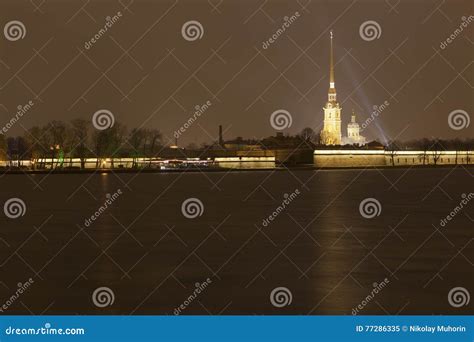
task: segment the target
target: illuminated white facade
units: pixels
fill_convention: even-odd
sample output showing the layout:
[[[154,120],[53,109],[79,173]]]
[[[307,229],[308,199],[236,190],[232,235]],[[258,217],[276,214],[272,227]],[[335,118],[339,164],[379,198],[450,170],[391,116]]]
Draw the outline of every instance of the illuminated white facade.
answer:
[[[348,125],[347,130],[347,137],[343,137],[342,139],[342,143],[344,144],[357,145],[365,145],[366,141],[365,137],[360,135],[360,127],[358,123],[356,121],[356,116],[354,112],[353,112],[351,117],[351,121]]]

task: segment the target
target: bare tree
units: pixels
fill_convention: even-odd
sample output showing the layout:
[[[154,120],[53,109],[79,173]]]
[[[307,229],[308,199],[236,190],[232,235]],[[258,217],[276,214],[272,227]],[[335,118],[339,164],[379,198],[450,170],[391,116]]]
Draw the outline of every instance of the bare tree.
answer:
[[[17,157],[18,159],[18,166],[22,167],[22,161],[26,159],[29,159],[29,154],[30,148],[27,139],[26,139],[22,136],[18,136],[16,139],[16,143],[18,155]]]
[[[120,155],[122,147],[124,143],[124,138],[126,134],[126,127],[119,123],[120,122],[115,122],[114,126],[102,131],[96,131],[93,136],[93,145],[94,151],[97,157],[96,166],[98,169],[100,161],[106,158],[111,158],[111,167],[114,168],[114,158],[118,155]]]
[[[6,140],[7,150],[7,154],[9,162],[9,166],[12,167],[13,165],[13,161],[17,159],[17,155],[16,142],[14,137],[8,137]]]
[[[471,153],[474,149],[474,139],[466,139],[465,145],[466,153],[467,163],[469,166],[470,160],[473,158],[470,158],[470,151]]]
[[[429,150],[431,155],[432,155],[434,165],[437,165],[440,159],[441,155],[441,154],[444,149],[443,145],[441,141],[437,139],[433,140],[429,140],[428,146],[429,144],[428,150]]]
[[[418,148],[420,148],[423,152],[423,165],[428,164],[429,164],[429,157],[427,154],[431,146],[431,143],[429,139],[425,138],[422,139],[417,141]]]
[[[7,146],[5,136],[2,134],[0,134],[0,159],[5,160],[6,160],[7,156]]]
[[[151,162],[153,157],[155,157],[156,151],[159,146],[161,146],[162,142],[162,136],[161,132],[157,129],[147,129],[146,132],[148,144],[147,142],[147,152],[148,152],[147,156],[149,159],[149,166],[151,166]]]
[[[88,145],[89,133],[91,126],[89,120],[80,119],[76,119],[71,122],[70,134],[71,134],[70,138],[71,148],[71,154],[80,158],[81,164],[81,169],[85,169],[85,159],[88,153],[87,153],[89,149]]]
[[[134,128],[130,133],[128,139],[127,138],[128,143],[131,147],[131,154],[133,159],[132,166],[133,168],[137,167],[137,158],[144,155],[144,146],[146,143],[147,131],[143,128]]]
[[[394,158],[398,150],[399,151],[401,148],[401,144],[400,142],[395,140],[392,140],[388,142],[388,143],[385,150],[389,152],[391,160],[392,166],[395,166]]]
[[[52,161],[51,162],[51,168],[57,167],[59,163],[59,157],[61,149],[63,149],[66,138],[66,125],[61,121],[53,120],[46,125],[46,131],[44,134],[49,141],[49,147],[51,154]],[[56,165],[54,165],[54,159],[56,159]]]
[[[305,127],[300,133],[300,136],[303,140],[312,142],[314,141],[315,133],[313,129],[309,127]]]

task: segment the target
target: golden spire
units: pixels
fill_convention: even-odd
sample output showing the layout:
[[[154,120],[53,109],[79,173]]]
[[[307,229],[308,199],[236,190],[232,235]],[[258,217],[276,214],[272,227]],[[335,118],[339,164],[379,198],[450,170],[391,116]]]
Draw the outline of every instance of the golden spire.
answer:
[[[328,93],[328,102],[335,103],[336,103],[336,93],[335,84],[334,71],[333,50],[333,32],[331,29],[330,34],[330,85]]]
[[[331,29],[330,34],[330,88],[335,88],[334,71],[333,52],[333,32]]]

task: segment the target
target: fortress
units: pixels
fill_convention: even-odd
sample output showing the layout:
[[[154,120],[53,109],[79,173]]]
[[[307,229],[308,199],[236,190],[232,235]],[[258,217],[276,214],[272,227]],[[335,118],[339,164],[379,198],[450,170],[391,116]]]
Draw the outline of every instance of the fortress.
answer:
[[[323,108],[324,114],[324,121],[323,128],[320,133],[320,141],[322,145],[340,145],[344,144],[357,145],[364,145],[366,141],[365,137],[361,136],[359,125],[356,121],[355,112],[352,113],[351,122],[348,124],[346,137],[342,137],[341,128],[341,122],[342,124],[341,116],[342,108],[337,101],[337,95],[335,86],[334,65],[333,40],[333,33],[331,30],[330,35],[330,58],[329,69],[330,73],[329,82],[328,100],[326,104]]]

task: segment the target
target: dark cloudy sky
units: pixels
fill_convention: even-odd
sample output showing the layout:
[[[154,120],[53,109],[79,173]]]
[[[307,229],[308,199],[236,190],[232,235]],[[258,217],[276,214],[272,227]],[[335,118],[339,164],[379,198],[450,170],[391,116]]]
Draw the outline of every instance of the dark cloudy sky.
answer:
[[[267,136],[275,133],[269,121],[271,113],[281,108],[290,111],[293,121],[292,126],[283,132],[293,134],[308,126],[320,130],[323,117],[322,108],[327,98],[329,30],[333,28],[335,37],[336,87],[342,108],[344,134],[352,109],[357,110],[359,123],[368,118],[373,106],[388,101],[389,105],[364,132],[369,139],[397,137],[404,140],[425,136],[449,138],[474,136],[474,122],[459,131],[448,126],[448,114],[454,110],[462,110],[473,116],[473,64],[474,22],[469,23],[443,50],[440,46],[473,12],[473,2],[469,0],[336,1],[276,0],[176,0],[0,0],[0,22],[2,30],[12,19],[22,22],[27,30],[24,39],[9,42],[3,33],[0,39],[0,127],[10,120],[17,106],[33,100],[36,104],[7,134],[21,134],[24,128],[43,124],[53,119],[67,121],[78,117],[89,119],[99,109],[109,109],[117,120],[131,127],[139,126],[159,128],[168,139],[189,117],[194,107],[210,100],[213,105],[182,135],[181,144],[200,143],[216,137],[218,124],[224,125],[226,138]],[[191,20],[199,21],[203,28],[203,37],[194,41],[184,40],[181,31],[183,24]],[[105,25],[107,16],[114,16],[119,10],[123,16],[88,51],[84,45]],[[369,41],[362,39],[358,28],[368,20],[377,22],[381,29],[380,38]],[[265,50],[262,46],[295,11],[301,14],[282,35]]]

